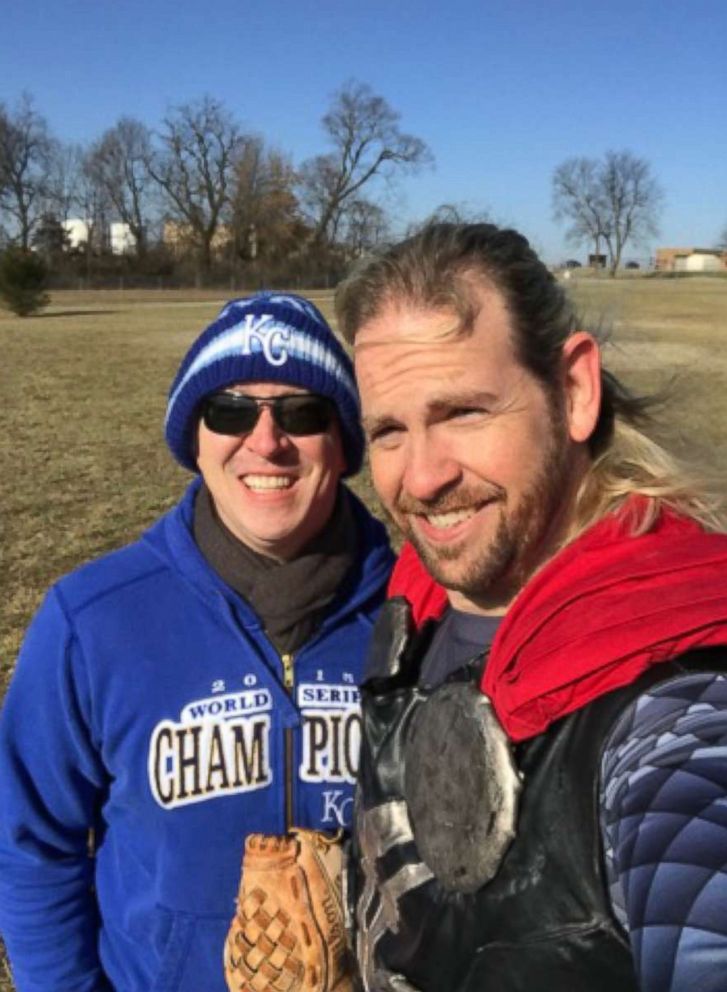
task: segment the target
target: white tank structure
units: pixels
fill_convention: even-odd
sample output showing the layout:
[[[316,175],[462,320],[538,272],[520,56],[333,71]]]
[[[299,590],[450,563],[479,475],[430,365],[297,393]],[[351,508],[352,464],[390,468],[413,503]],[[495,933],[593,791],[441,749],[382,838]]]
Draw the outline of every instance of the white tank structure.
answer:
[[[110,225],[110,244],[112,254],[117,255],[129,254],[135,251],[136,247],[136,239],[132,233],[128,224],[120,222],[115,222]]]
[[[87,244],[89,236],[89,226],[87,222],[80,218],[70,218],[62,222],[62,226],[68,239],[68,246],[72,249],[76,249],[83,245]]]

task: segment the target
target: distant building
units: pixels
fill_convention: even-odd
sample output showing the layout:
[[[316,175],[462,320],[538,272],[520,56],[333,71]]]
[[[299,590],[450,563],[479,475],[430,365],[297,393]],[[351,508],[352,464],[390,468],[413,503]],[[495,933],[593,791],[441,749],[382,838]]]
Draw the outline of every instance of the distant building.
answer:
[[[87,221],[79,218],[70,218],[62,222],[63,229],[67,237],[68,245],[69,249],[76,249],[83,245],[87,245],[89,238],[89,225]]]
[[[136,238],[132,233],[128,223],[117,222],[110,225],[110,244],[111,252],[116,255],[132,254],[136,249]]]
[[[162,239],[164,244],[176,254],[186,252],[194,240],[190,226],[173,221],[166,221],[163,226]],[[228,247],[234,236],[229,225],[220,223],[212,239],[211,247],[213,252],[220,253]]]
[[[727,271],[727,252],[719,249],[691,247],[658,248],[656,254],[655,267],[657,271],[668,272],[718,272]]]
[[[173,221],[166,221],[163,226],[162,235],[162,241],[164,245],[176,253],[186,250],[189,244],[190,238],[190,232],[188,227]]]
[[[605,269],[607,264],[607,255],[599,253],[590,253],[588,256],[588,266],[595,269]]]

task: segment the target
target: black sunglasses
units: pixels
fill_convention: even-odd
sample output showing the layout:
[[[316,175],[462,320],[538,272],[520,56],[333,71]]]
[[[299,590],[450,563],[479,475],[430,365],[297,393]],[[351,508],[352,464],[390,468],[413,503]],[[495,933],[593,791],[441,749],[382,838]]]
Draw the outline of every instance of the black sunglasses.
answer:
[[[262,409],[269,408],[275,424],[282,431],[293,436],[301,436],[325,433],[330,426],[334,412],[334,405],[327,398],[312,394],[291,394],[273,397],[258,397],[232,392],[219,392],[208,397],[203,403],[202,417],[207,428],[214,433],[225,435],[241,435],[252,431],[257,423]]]

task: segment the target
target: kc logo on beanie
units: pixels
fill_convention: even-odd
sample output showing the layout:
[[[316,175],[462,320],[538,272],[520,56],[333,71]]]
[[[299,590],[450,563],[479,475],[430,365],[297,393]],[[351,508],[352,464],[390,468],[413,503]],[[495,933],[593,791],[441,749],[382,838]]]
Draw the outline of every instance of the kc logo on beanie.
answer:
[[[266,361],[273,365],[283,365],[287,361],[289,352],[285,346],[289,341],[291,333],[290,329],[275,322],[273,316],[269,314],[258,317],[248,314],[245,319],[245,325],[243,329],[244,341],[242,348],[242,353],[248,356],[252,354],[255,347],[262,348]]]

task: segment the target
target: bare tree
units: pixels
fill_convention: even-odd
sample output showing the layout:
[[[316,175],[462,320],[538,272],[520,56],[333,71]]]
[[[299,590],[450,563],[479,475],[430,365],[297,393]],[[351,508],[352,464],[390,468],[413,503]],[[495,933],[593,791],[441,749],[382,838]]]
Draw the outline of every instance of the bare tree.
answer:
[[[251,136],[243,139],[235,166],[235,179],[232,197],[232,225],[234,233],[236,254],[245,261],[257,261],[262,265],[268,262],[277,262],[286,255],[294,252],[301,241],[301,220],[298,202],[294,190],[296,175],[290,162],[278,151],[266,148],[261,137]]]
[[[94,253],[104,253],[109,247],[110,218],[112,207],[106,189],[99,181],[95,171],[89,167],[87,156],[80,171],[76,188],[75,203],[81,217],[87,225],[87,238],[85,249],[88,275],[90,275],[92,257]]]
[[[171,217],[188,237],[196,251],[198,266],[198,280],[211,269],[212,247],[230,203],[235,163],[240,150],[242,138],[238,124],[220,102],[210,97],[205,97],[200,101],[182,105],[165,118],[159,138],[161,148],[147,160],[149,171],[163,192]]]
[[[11,241],[11,232],[8,227],[4,204],[9,191],[9,180],[8,171],[4,163],[5,159],[4,149],[10,144],[10,123],[5,106],[0,102],[0,249],[4,249]]]
[[[89,153],[80,145],[52,141],[49,156],[49,163],[43,195],[44,212],[33,236],[33,243],[48,256],[52,253],[56,258],[70,248],[86,253],[86,271],[90,272],[92,254],[101,252],[108,247],[108,227],[111,204],[93,169],[89,168]],[[76,229],[72,236],[67,223],[73,217],[80,219],[85,227],[85,234]]]
[[[717,243],[717,247],[723,250],[723,251],[727,251],[727,223],[719,236]]]
[[[663,194],[660,186],[652,175],[649,163],[627,151],[618,152],[608,151],[601,169],[601,183],[608,210],[607,230],[604,235],[609,250],[610,272],[614,277],[620,263],[625,245],[630,241],[641,243],[658,233],[657,219],[661,208]]]
[[[566,232],[566,237],[569,242],[576,244],[592,242],[594,254],[600,254],[602,240],[605,236],[608,219],[608,211],[600,185],[599,164],[596,160],[583,157],[575,157],[567,160],[557,167],[552,179],[554,217],[557,221],[566,220],[570,221],[570,225]]]
[[[365,199],[361,198],[354,200],[347,209],[344,216],[343,240],[351,256],[357,257],[385,242],[390,235],[390,229],[386,213],[380,206]]]
[[[60,264],[61,256],[71,249],[85,256],[87,277],[91,274],[93,256],[103,252],[108,246],[110,203],[94,172],[89,169],[87,151],[80,145],[52,141],[47,178],[43,197],[44,213],[34,232],[33,243],[52,265]],[[71,229],[67,222],[76,217],[82,222],[82,227]]]
[[[11,236],[24,250],[30,247],[33,231],[44,211],[43,199],[46,193],[52,142],[45,119],[34,110],[33,99],[24,93],[14,111],[8,111],[0,104],[0,207],[11,220]]]
[[[137,254],[142,257],[146,254],[149,216],[152,206],[152,183],[148,165],[151,159],[152,147],[151,132],[144,124],[132,118],[122,117],[115,126],[106,131],[90,150],[87,161],[87,170],[104,193],[109,203],[121,222],[127,225],[134,240]]]
[[[396,174],[414,171],[433,160],[431,154],[423,140],[401,131],[399,125],[400,116],[383,97],[375,94],[368,85],[351,80],[335,95],[330,109],[321,120],[333,151],[306,161],[301,168],[301,187],[303,199],[310,213],[314,243],[332,245],[336,242],[344,215],[356,201],[360,201],[362,190],[376,178],[391,181]]]
[[[47,214],[53,216],[62,224],[70,218],[79,208],[78,200],[85,162],[85,151],[80,145],[62,143],[54,140],[51,148],[48,173],[44,197]]]
[[[559,165],[553,176],[553,195],[554,215],[557,220],[569,219],[571,224],[566,233],[567,239],[574,243],[593,242],[597,253],[602,239],[608,248],[610,275],[615,276],[625,247],[630,241],[641,243],[658,232],[657,218],[661,208],[663,194],[648,162],[628,151],[608,151],[602,159],[572,158]]]

